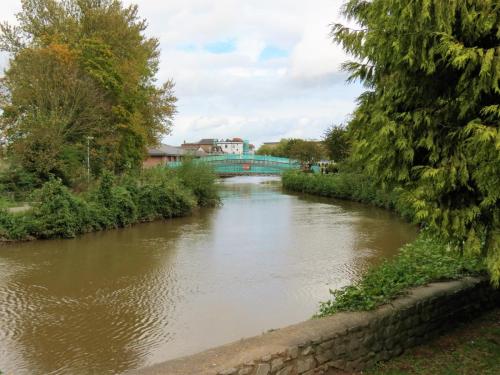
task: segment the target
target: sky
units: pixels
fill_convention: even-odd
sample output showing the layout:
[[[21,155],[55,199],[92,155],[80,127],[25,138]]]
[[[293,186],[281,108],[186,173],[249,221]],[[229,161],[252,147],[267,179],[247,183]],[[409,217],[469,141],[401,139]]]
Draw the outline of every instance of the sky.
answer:
[[[320,139],[326,129],[333,124],[345,123],[355,106],[355,100],[363,90],[359,84],[346,84],[346,73],[340,70],[341,63],[349,59],[338,45],[334,44],[329,36],[330,24],[339,22],[348,23],[338,14],[343,0],[166,0],[123,0],[125,4],[138,3],[140,15],[148,21],[147,35],[159,38],[162,58],[157,80],[159,84],[171,78],[175,83],[175,93],[178,98],[178,111],[171,134],[164,137],[163,142],[173,145],[196,141],[202,138],[224,138],[241,137],[257,145],[286,138]],[[0,20],[14,22],[14,15],[20,8],[20,0],[1,0],[0,5]],[[0,55],[1,72],[8,63],[8,56]]]

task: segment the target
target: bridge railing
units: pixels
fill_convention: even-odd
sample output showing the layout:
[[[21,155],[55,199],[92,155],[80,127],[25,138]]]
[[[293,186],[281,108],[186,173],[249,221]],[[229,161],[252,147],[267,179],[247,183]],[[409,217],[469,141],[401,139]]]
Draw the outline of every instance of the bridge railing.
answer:
[[[295,169],[300,168],[300,163],[299,161],[286,158],[263,155],[249,155],[227,154],[222,155],[212,155],[194,159],[195,162],[201,162],[218,165],[229,164],[248,164],[274,165],[277,167],[288,169]],[[167,166],[174,168],[179,167],[183,162],[170,162]]]

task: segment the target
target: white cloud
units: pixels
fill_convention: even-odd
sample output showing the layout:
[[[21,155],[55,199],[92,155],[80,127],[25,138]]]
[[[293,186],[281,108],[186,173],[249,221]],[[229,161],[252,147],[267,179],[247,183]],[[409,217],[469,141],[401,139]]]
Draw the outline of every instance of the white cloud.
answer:
[[[338,73],[341,63],[347,59],[347,57],[338,46],[334,45],[327,36],[328,28],[323,25],[313,25],[305,30],[301,39],[295,46],[291,59],[291,73],[292,77],[300,79],[329,75]]]
[[[176,93],[179,98],[179,109],[172,135],[164,139],[173,144],[205,137],[227,137],[240,136],[258,144],[264,141],[278,140],[283,137],[299,136],[309,138],[319,138],[327,126],[334,122],[342,122],[354,107],[354,100],[361,90],[359,86],[344,85],[345,75],[339,71],[339,65],[347,58],[340,48],[332,43],[328,36],[329,25],[340,20],[339,11],[342,0],[317,0],[308,2],[301,0],[171,0],[167,1],[147,0],[125,0],[139,5],[140,15],[148,20],[148,35],[159,37],[162,52],[159,81],[173,78],[176,83]],[[0,9],[4,20],[13,21],[12,13],[19,8],[19,0],[1,0]],[[235,48],[228,53],[210,53],[203,47],[210,43],[234,41]],[[277,58],[267,59],[259,58],[267,46],[286,52]]]

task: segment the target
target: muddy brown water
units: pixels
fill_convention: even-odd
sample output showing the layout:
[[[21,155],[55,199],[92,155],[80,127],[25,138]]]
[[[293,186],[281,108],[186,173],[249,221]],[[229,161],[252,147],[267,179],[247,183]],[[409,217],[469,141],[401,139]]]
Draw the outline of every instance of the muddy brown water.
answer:
[[[86,235],[73,240],[42,241],[0,246],[0,369],[6,374],[115,374],[185,355],[308,319],[317,311],[318,302],[329,298],[329,290],[341,287],[355,280],[368,265],[395,254],[398,248],[415,237],[416,229],[390,212],[359,204],[286,194],[281,191],[279,183],[271,178],[239,177],[226,180],[220,185],[224,204],[221,208],[201,210],[190,217],[135,226],[131,228]]]

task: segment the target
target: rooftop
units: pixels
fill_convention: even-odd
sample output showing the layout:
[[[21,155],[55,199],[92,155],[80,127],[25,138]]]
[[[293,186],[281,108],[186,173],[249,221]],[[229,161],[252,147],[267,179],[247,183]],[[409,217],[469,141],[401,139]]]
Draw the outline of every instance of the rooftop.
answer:
[[[179,147],[164,144],[160,144],[160,146],[155,148],[152,148],[148,149],[148,152],[149,156],[178,156],[185,155],[186,151]]]
[[[203,145],[213,145],[216,141],[216,139],[201,139],[198,143],[198,144]]]

